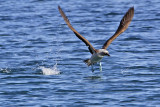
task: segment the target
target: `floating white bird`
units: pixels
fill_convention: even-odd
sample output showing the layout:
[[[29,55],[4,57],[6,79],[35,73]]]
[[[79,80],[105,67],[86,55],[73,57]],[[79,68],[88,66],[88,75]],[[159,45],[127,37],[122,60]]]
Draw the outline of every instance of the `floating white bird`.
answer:
[[[102,71],[102,66],[100,61],[101,61],[104,56],[110,56],[108,51],[106,50],[113,40],[114,40],[122,33],[127,29],[134,15],[134,7],[131,7],[126,13],[123,17],[116,32],[115,32],[113,36],[108,39],[104,44],[101,49],[95,49],[87,39],[85,38],[73,28],[64,12],[62,10],[60,6],[58,6],[59,11],[61,15],[64,19],[68,26],[80,40],[81,40],[87,45],[89,50],[92,55],[90,59],[87,59],[83,61],[89,66],[94,64],[98,62],[100,63],[100,71]],[[92,67],[92,72],[93,70],[93,65]]]

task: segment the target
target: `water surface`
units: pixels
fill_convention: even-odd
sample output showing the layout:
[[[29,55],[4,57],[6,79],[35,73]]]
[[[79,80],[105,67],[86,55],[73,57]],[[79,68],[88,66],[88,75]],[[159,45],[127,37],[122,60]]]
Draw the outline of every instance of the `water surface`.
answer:
[[[79,1],[69,0],[65,1],[33,0],[1,0],[0,5],[0,81],[0,106],[5,107],[33,106],[37,107],[60,106],[77,106],[104,107],[108,106],[143,107],[158,107],[160,104],[160,58],[160,31],[159,27],[160,23],[160,4],[159,0],[149,1],[127,0],[129,1],[121,0],[103,0],[99,1],[95,0],[83,0]],[[108,50],[110,53],[111,57],[105,57],[102,61],[103,71],[99,73],[99,65],[94,66],[96,72],[91,73],[91,68],[86,66],[82,61],[90,57],[88,50],[84,43],[79,40],[68,27],[60,15],[57,8],[59,4],[67,15],[74,27],[86,38],[90,41],[95,48],[101,48],[103,44],[109,37],[113,35],[117,28],[121,19],[130,6],[134,6],[135,10],[135,15],[128,29],[121,35],[109,46]],[[47,72],[47,70],[52,74],[59,72],[55,75],[43,75]]]

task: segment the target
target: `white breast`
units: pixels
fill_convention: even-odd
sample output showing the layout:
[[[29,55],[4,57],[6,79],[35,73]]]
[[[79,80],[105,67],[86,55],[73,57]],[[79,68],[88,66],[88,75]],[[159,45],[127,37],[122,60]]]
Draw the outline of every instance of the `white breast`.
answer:
[[[96,63],[100,61],[102,61],[100,60],[104,57],[99,55],[100,54],[95,53],[91,56],[90,61],[91,59],[91,64]]]

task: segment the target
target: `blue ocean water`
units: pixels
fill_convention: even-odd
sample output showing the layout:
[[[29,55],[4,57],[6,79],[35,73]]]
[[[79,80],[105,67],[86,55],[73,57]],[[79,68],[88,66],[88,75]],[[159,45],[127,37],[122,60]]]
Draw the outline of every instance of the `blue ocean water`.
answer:
[[[40,0],[0,0],[0,106],[3,107],[37,107],[70,106],[105,107],[117,107],[121,106],[128,107],[160,107],[160,34],[160,10],[160,0],[144,0],[140,1],[136,0],[103,0],[99,1],[95,0],[83,0],[79,1],[71,0],[62,1]],[[85,44],[79,40],[67,26],[61,16],[58,10],[58,5],[60,5],[70,20],[75,29],[91,42],[92,45],[97,49],[101,48],[103,44],[109,37],[113,35],[117,28],[121,19],[127,10],[133,5],[135,9],[135,15],[128,29],[122,34],[109,46],[108,50],[110,53],[111,57],[104,57],[102,63],[103,71],[100,73],[98,64],[94,66],[95,72],[91,73],[91,68],[86,66],[83,61],[91,56]]]

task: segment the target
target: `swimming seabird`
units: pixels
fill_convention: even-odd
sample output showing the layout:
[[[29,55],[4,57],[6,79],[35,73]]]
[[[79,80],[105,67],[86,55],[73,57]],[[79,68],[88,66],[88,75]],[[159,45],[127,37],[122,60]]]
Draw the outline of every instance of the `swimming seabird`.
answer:
[[[87,59],[83,61],[89,66],[94,64],[98,62],[100,63],[100,70],[102,70],[101,62],[100,62],[104,56],[110,56],[108,51],[106,50],[113,40],[114,40],[122,33],[127,29],[134,15],[134,7],[129,8],[129,9],[123,17],[120,22],[119,26],[117,30],[112,37],[109,38],[104,44],[101,49],[96,49],[92,46],[90,42],[74,29],[70,23],[69,19],[67,17],[63,11],[62,10],[60,6],[58,6],[59,11],[61,15],[64,19],[69,28],[73,31],[76,36],[85,43],[89,50],[92,55],[90,59]]]

